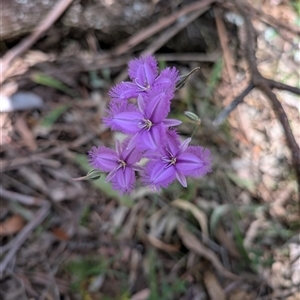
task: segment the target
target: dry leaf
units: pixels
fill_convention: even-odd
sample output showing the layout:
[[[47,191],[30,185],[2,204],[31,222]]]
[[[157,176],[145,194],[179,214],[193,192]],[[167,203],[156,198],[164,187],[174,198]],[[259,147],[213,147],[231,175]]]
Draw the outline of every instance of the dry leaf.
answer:
[[[63,240],[69,240],[69,236],[64,229],[58,227],[53,229],[52,228],[52,232],[58,239]]]
[[[174,245],[165,243],[155,237],[151,235],[147,235],[147,239],[150,243],[153,246],[158,249],[168,252],[175,252],[179,251],[180,247],[179,245]]]
[[[233,240],[227,233],[223,228],[221,225],[219,225],[216,232],[216,236],[218,240],[221,244],[230,254],[232,256],[236,258],[240,258],[241,257],[239,252],[234,241]]]
[[[186,230],[184,226],[181,222],[177,227],[177,231],[183,243],[187,248],[210,261],[215,268],[225,277],[236,280],[239,279],[237,278],[239,277],[225,269],[216,255],[216,254],[206,247],[191,233],[187,230]]]
[[[176,207],[186,211],[190,211],[197,220],[201,228],[203,234],[207,236],[208,236],[208,228],[207,223],[208,223],[206,214],[199,209],[198,207],[191,203],[187,201],[180,199],[174,200],[171,204]]]
[[[30,150],[35,151],[37,148],[37,146],[33,132],[29,129],[28,125],[25,119],[25,115],[24,114],[22,115],[16,119],[15,126],[16,129],[22,138],[22,139],[24,143]]]
[[[218,280],[214,274],[210,271],[206,271],[204,274],[204,281],[206,288],[211,300],[225,300],[225,294]]]
[[[24,226],[25,222],[23,218],[19,215],[15,215],[13,216],[1,223],[0,224],[0,236],[3,236],[12,235],[20,231]]]

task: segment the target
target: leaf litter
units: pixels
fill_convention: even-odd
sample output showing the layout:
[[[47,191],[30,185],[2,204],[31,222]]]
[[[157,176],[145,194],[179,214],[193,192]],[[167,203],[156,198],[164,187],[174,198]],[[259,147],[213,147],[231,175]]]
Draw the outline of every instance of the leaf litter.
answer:
[[[201,125],[195,131],[193,139],[211,149],[214,155],[214,171],[208,178],[188,182],[190,189],[183,190],[174,185],[158,194],[139,187],[132,195],[119,197],[105,181],[104,175],[90,173],[88,177],[96,180],[84,182],[70,179],[83,177],[90,169],[84,155],[94,144],[112,147],[115,138],[101,123],[107,101],[107,87],[114,85],[110,81],[122,73],[127,60],[116,65],[102,64],[111,71],[109,78],[96,70],[90,77],[85,71],[75,71],[71,77],[61,64],[51,68],[46,65],[56,59],[63,61],[56,45],[48,50],[39,50],[18,59],[7,73],[23,99],[30,99],[22,104],[26,112],[13,111],[8,114],[1,113],[1,164],[4,175],[1,179],[1,196],[5,202],[18,201],[19,207],[12,205],[2,206],[0,217],[1,249],[5,249],[1,262],[6,264],[2,295],[4,299],[13,299],[12,292],[16,289],[15,299],[43,296],[49,298],[55,295],[77,299],[180,299],[184,300],[203,299],[296,299],[299,295],[299,236],[299,220],[295,179],[290,167],[290,154],[286,146],[282,130],[263,94],[253,91],[223,125],[215,129],[211,121],[218,111],[232,100],[237,90],[232,88],[236,83],[242,86],[248,75],[239,53],[237,36],[232,33],[231,24],[225,22],[227,33],[233,39],[227,43],[235,62],[233,66],[237,82],[229,80],[225,56],[211,62],[206,52],[208,62],[199,62],[197,55],[182,47],[176,56],[176,44],[182,44],[173,40],[158,52],[172,49],[175,63],[184,75],[196,69],[194,76],[183,77],[182,87],[173,102],[175,113],[184,118],[184,112],[189,110],[191,118],[201,118]],[[292,85],[296,77],[290,41],[293,37],[291,32],[285,31],[275,36],[263,35],[269,26],[255,17],[259,40],[258,49],[259,66],[263,73]],[[284,2],[260,1],[262,9],[277,17],[284,11],[290,21],[294,16],[294,10]],[[280,100],[289,117],[298,144],[299,110],[282,92]],[[79,44],[80,59],[85,58],[84,51],[93,52],[70,33],[69,37]],[[212,19],[206,15],[197,19],[195,28],[204,28]],[[194,129],[194,124],[183,122],[182,129],[185,135],[190,135]],[[213,47],[213,42],[204,30],[198,37],[205,40],[208,47]],[[243,35],[240,23],[234,28],[241,39]],[[191,61],[181,61],[176,58],[186,53]],[[30,107],[31,101],[37,95],[40,104]],[[208,28],[210,32],[217,32],[214,22]],[[94,74],[103,84],[96,86]],[[99,100],[93,100],[96,87]],[[44,207],[45,201],[51,204],[51,209]],[[42,125],[48,129],[43,131],[38,127]],[[193,26],[188,28],[197,35]],[[67,39],[59,46],[65,47]],[[134,54],[128,50],[128,57]],[[20,241],[20,233],[25,234]]]

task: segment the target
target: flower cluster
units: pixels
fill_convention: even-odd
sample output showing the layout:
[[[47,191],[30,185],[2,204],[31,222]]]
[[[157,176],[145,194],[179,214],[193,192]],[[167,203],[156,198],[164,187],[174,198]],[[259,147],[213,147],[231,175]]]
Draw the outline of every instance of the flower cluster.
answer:
[[[108,173],[106,180],[112,183],[113,188],[121,193],[129,193],[134,189],[136,180],[136,172],[140,173],[142,183],[156,190],[162,187],[166,187],[176,179],[185,187],[187,186],[186,176],[200,177],[211,171],[211,158],[210,151],[199,146],[189,146],[191,137],[182,142],[174,127],[180,125],[182,121],[168,118],[171,104],[179,77],[178,71],[174,68],[167,68],[158,73],[157,60],[152,56],[145,56],[129,62],[128,73],[131,81],[117,84],[109,93],[111,99],[104,122],[110,128],[128,135],[124,142],[116,141],[116,151],[106,147],[93,147],[89,153],[89,161],[92,167]],[[138,164],[142,158],[147,158],[148,162],[143,168]]]

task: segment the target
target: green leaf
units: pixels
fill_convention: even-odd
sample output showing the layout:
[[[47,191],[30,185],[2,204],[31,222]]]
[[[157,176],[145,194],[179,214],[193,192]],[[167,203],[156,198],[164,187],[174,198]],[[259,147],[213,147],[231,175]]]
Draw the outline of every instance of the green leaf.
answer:
[[[48,113],[44,118],[41,123],[41,126],[46,127],[51,127],[57,120],[62,114],[70,108],[70,105],[64,104],[62,105],[60,105]]]
[[[201,122],[200,118],[194,113],[189,111],[185,111],[184,114],[190,119],[197,122]]]
[[[127,207],[131,207],[135,204],[134,203],[133,199],[128,196],[122,196],[116,191],[112,189],[111,184],[106,182],[106,175],[102,174],[100,178],[97,180],[92,181],[92,184],[97,188],[103,192],[107,197],[118,199],[121,204],[127,206]],[[88,172],[92,169],[89,164],[85,155],[79,154],[75,156],[75,161],[83,171]]]
[[[78,96],[76,92],[72,89],[67,86],[55,78],[46,74],[42,73],[35,73],[31,75],[31,80],[36,83],[42,85],[54,88],[55,89],[59,90],[71,96],[72,97],[76,97]]]

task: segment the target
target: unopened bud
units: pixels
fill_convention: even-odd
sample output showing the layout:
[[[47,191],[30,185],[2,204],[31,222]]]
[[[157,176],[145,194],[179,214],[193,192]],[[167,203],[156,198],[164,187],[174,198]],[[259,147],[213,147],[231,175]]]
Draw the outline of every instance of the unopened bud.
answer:
[[[200,124],[201,121],[199,117],[194,113],[189,111],[185,111],[184,114],[190,119],[194,121],[195,121]]]
[[[73,181],[81,181],[88,180],[90,181],[99,179],[101,176],[102,172],[96,169],[93,169],[89,171],[86,176],[76,178],[72,178]]]
[[[191,76],[192,75],[197,72],[200,68],[201,67],[197,67],[195,68],[187,74],[185,75],[181,75],[178,82],[176,84],[176,89],[180,89],[184,87],[188,81]]]

